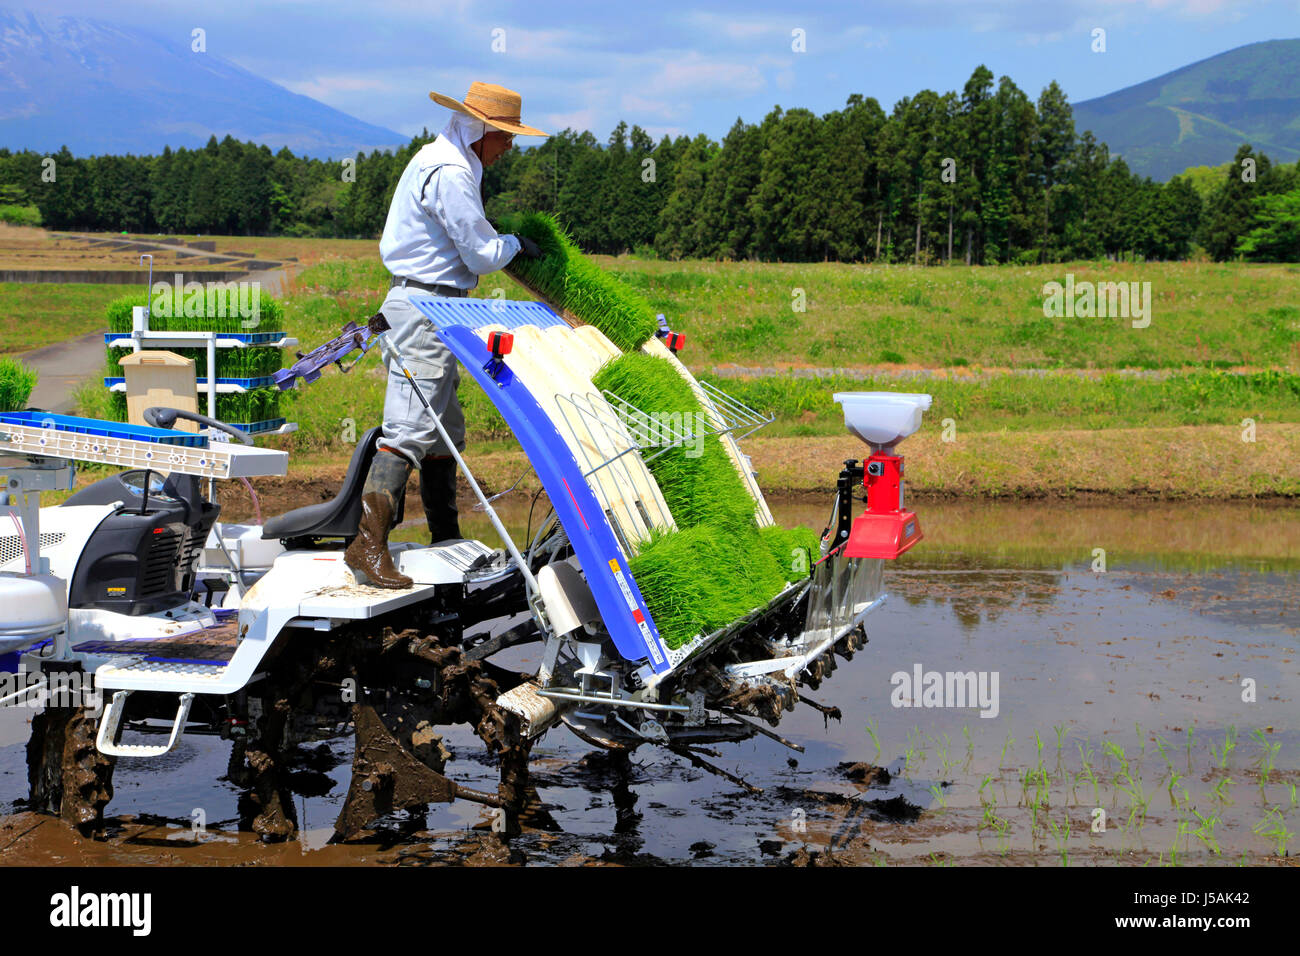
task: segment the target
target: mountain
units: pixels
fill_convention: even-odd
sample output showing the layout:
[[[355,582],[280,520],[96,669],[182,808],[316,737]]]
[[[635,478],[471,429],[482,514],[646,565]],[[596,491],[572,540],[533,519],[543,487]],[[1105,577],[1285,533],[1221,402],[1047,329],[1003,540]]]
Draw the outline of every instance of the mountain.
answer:
[[[51,152],[66,144],[74,154],[153,154],[168,146],[202,147],[212,135],[261,142],[276,150],[284,146],[299,154],[330,159],[407,143],[409,137],[368,123],[263,79],[210,52],[192,53],[189,35],[167,39],[93,19],[0,11],[0,147]]]
[[[1135,171],[1163,182],[1193,165],[1216,165],[1233,159],[1237,146],[1246,141],[1278,163],[1300,161],[1300,39],[1269,40],[1243,46],[1107,95],[1073,105],[1076,131],[1090,130]]]

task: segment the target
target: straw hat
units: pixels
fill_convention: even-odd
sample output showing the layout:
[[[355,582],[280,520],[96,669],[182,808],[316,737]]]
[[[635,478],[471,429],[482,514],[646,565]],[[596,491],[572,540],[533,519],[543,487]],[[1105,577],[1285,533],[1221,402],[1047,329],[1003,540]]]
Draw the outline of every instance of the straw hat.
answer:
[[[521,98],[519,93],[498,85],[474,81],[463,101],[435,92],[430,92],[429,97],[440,105],[477,118],[497,129],[519,135],[547,136],[551,135],[521,123]]]

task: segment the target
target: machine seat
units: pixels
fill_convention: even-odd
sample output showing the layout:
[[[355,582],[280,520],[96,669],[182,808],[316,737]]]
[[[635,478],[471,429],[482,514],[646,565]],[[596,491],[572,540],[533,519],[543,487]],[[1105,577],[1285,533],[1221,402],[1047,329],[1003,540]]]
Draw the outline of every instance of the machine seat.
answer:
[[[356,536],[360,519],[362,491],[382,428],[377,426],[366,432],[358,443],[350,460],[342,486],[333,500],[299,508],[267,520],[263,526],[262,539],[280,539],[289,547],[310,546],[323,539],[350,539]]]

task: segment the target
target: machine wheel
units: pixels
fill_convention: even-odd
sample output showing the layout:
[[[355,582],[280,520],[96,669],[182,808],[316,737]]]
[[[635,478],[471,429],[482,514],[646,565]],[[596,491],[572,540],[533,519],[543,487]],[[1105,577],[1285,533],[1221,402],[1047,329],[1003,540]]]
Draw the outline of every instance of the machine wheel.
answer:
[[[56,814],[87,837],[102,830],[104,821],[103,811],[113,796],[112,775],[116,759],[101,754],[95,746],[99,718],[90,716],[85,707],[47,707],[32,720],[32,734],[27,746],[27,757],[31,807],[36,810]]]

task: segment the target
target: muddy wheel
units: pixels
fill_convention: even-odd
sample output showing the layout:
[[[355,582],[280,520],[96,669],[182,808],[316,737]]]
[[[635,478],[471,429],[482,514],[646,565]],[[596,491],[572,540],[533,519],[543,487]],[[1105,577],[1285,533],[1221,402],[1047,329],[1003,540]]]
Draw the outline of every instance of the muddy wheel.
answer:
[[[36,810],[55,814],[87,836],[103,830],[103,810],[113,796],[112,777],[115,759],[101,754],[95,746],[98,719],[89,715],[85,708],[47,706],[32,722],[32,734],[27,746],[27,757],[31,807]]]
[[[359,637],[351,659],[358,687],[369,688],[371,693],[354,703],[353,716],[356,738],[350,790],[335,827],[337,839],[349,839],[378,818],[396,811],[462,798],[492,806],[504,811],[492,829],[507,835],[519,832],[519,817],[537,798],[528,785],[528,746],[521,733],[518,719],[495,704],[503,689],[490,665],[466,658],[459,647],[445,644],[436,636],[386,629],[379,639]],[[443,775],[449,755],[436,728],[467,722],[501,764],[497,793],[480,792],[460,785]]]
[[[254,736],[245,744],[243,756],[247,766],[240,771],[236,782],[247,787],[239,802],[240,826],[250,829],[267,842],[278,842],[293,838],[297,829],[296,811],[288,785],[287,761],[285,750],[285,732],[291,709],[288,695],[282,692],[284,685],[273,685],[263,699],[264,714],[255,722]],[[232,751],[232,765],[236,755]]]

